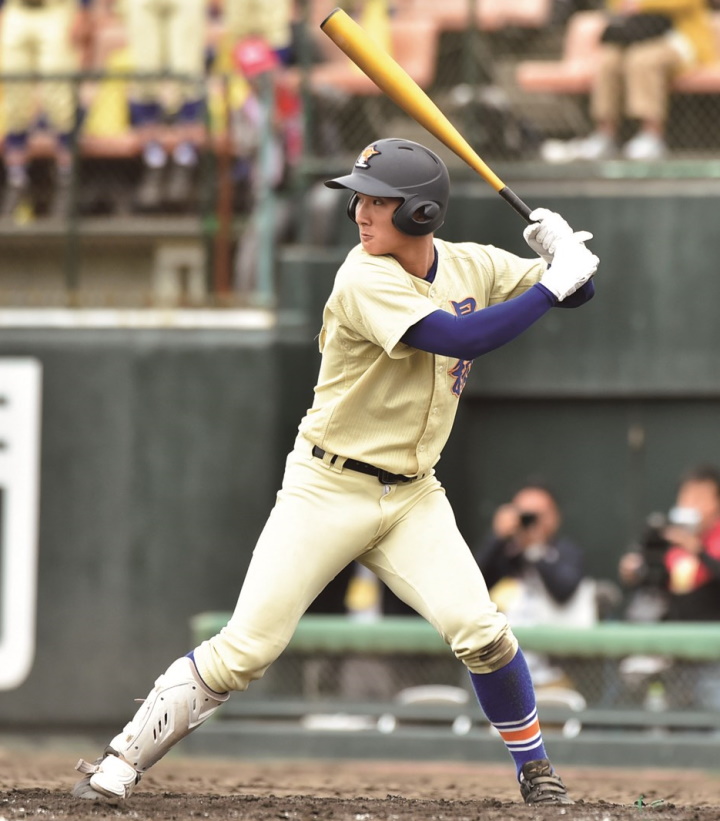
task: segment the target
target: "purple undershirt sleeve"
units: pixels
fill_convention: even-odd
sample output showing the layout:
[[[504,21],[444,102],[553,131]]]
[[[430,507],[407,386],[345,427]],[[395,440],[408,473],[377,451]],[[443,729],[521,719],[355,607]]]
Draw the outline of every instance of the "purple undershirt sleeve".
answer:
[[[527,291],[514,299],[487,307],[473,313],[460,316],[438,309],[410,327],[402,337],[403,343],[427,352],[468,360],[472,360],[513,340],[553,307],[560,304],[552,293],[543,285],[537,283]],[[592,297],[594,288],[591,281],[578,290],[576,304],[568,307],[576,307]],[[564,301],[566,303],[577,295],[573,294]]]

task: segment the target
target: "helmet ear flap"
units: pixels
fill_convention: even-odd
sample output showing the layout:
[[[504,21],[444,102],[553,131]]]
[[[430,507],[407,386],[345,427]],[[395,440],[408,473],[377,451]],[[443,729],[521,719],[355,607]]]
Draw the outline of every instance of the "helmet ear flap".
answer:
[[[439,203],[432,201],[426,201],[416,202],[411,198],[401,205],[394,214],[393,221],[396,227],[401,231],[409,235],[422,236],[433,232],[443,224],[443,212]]]
[[[355,222],[355,214],[358,202],[358,198],[357,193],[353,193],[347,204],[346,210],[347,214],[351,221]]]
[[[435,202],[428,202],[426,203],[422,203],[420,207],[422,210],[424,218],[428,221],[432,221],[437,218],[440,213],[440,206]]]

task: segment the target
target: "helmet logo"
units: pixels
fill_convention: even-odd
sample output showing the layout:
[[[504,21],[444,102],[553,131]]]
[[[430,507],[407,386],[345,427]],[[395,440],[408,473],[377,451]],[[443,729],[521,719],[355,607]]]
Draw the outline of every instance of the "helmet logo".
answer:
[[[355,167],[364,169],[370,167],[369,162],[372,157],[376,155],[380,155],[381,153],[376,147],[375,145],[370,145],[364,149],[358,157],[355,163]]]

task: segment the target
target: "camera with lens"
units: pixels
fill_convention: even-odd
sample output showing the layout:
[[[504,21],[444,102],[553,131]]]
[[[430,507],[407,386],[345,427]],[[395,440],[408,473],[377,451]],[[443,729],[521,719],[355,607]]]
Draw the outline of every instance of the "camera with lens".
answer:
[[[652,512],[647,518],[645,524],[645,529],[640,543],[642,549],[645,554],[651,554],[664,553],[671,544],[664,536],[664,532],[669,523],[668,517],[664,513],[658,512]]]
[[[645,582],[648,586],[660,588],[664,587],[667,575],[664,563],[664,556],[670,545],[670,541],[663,535],[669,522],[666,514],[659,512],[652,512],[646,519],[644,531],[639,541],[639,546],[645,562]]]
[[[666,552],[672,544],[665,536],[666,528],[670,526],[681,527],[696,533],[700,524],[700,516],[698,512],[689,508],[674,507],[666,514],[658,512],[651,513],[646,520],[644,533],[640,541],[640,547],[647,566],[647,579],[648,583],[660,582],[665,578],[664,557]]]
[[[524,530],[529,528],[537,524],[539,517],[537,513],[531,512],[521,512],[519,516],[519,527]]]

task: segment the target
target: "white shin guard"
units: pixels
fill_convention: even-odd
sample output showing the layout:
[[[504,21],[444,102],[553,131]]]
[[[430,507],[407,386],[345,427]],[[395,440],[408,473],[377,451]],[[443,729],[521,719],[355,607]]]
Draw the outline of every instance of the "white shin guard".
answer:
[[[229,693],[220,694],[210,690],[200,677],[192,660],[188,656],[178,659],[156,680],[155,685],[141,707],[129,723],[109,744],[109,748],[124,758],[141,775],[163,757],[171,747],[210,717],[220,705],[228,699]]]

